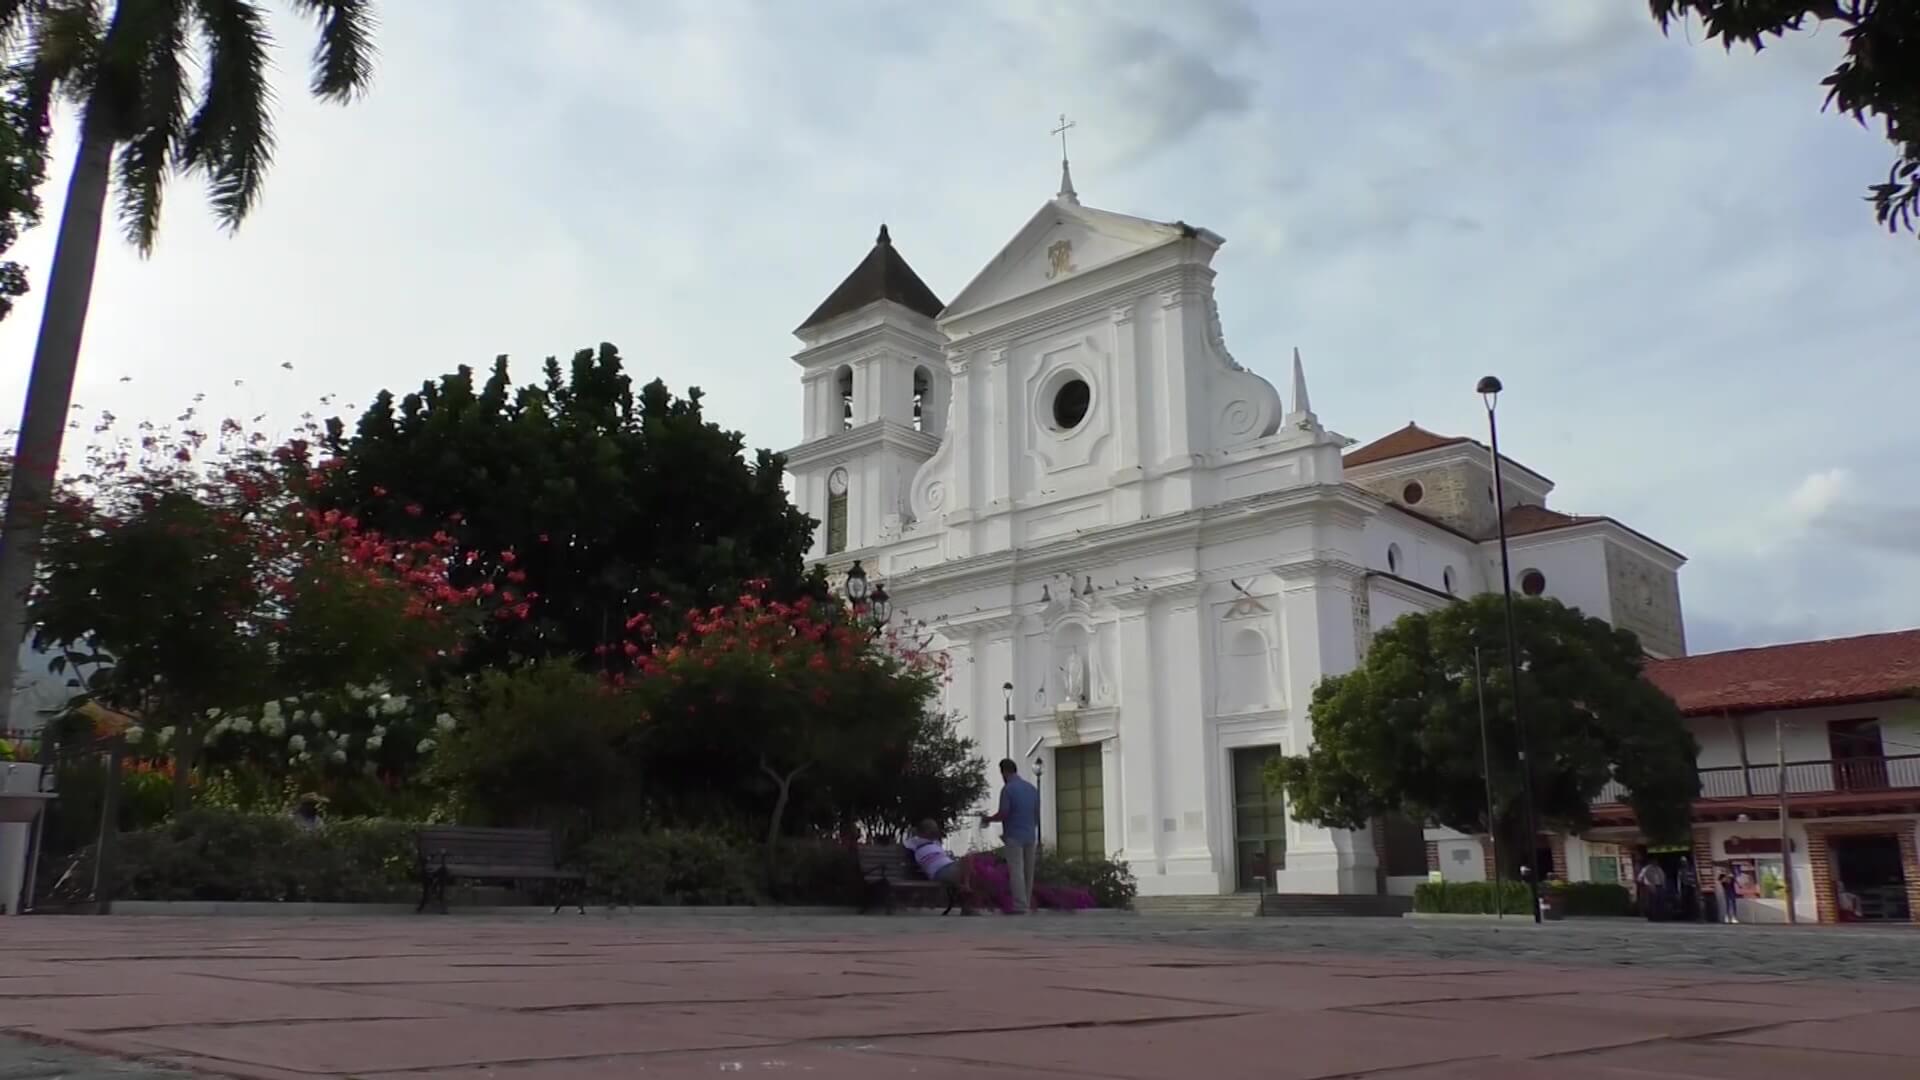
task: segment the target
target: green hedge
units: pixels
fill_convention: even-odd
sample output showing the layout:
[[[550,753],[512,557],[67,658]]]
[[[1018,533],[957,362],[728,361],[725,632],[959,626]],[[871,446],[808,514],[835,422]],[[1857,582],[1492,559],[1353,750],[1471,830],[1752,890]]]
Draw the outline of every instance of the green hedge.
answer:
[[[411,901],[419,896],[414,823],[382,820],[331,820],[320,830],[304,831],[284,816],[202,808],[160,825],[117,835],[109,887],[113,899],[167,901],[291,901],[355,903]],[[849,851],[833,844],[788,841],[770,862],[762,846],[714,832],[661,830],[614,833],[589,841],[572,861],[587,873],[587,894],[594,902],[626,905],[857,904],[862,890],[857,864]],[[95,855],[91,847],[63,860],[42,879],[41,899],[50,904],[88,899]]]
[[[160,826],[118,835],[111,864],[110,895],[119,900],[224,901],[392,902],[417,896],[412,823],[375,820],[336,822],[319,831],[302,831],[288,818],[199,809]],[[92,880],[93,848],[74,856],[48,890],[53,901],[84,900]]]
[[[1618,917],[1636,915],[1633,893],[1628,888],[1615,883],[1587,882],[1573,882],[1552,886],[1553,892],[1562,898],[1564,913],[1569,916]]]
[[[1495,914],[1495,886],[1489,882],[1426,882],[1416,886],[1414,897],[1414,911],[1421,913],[1450,914]],[[1500,882],[1504,913],[1531,915],[1531,895],[1525,883],[1513,881]]]
[[[748,849],[714,833],[695,831],[660,830],[623,832],[593,839],[583,848],[579,862],[588,875],[587,892],[593,899],[620,905],[731,905],[756,903],[760,896],[760,864]]]

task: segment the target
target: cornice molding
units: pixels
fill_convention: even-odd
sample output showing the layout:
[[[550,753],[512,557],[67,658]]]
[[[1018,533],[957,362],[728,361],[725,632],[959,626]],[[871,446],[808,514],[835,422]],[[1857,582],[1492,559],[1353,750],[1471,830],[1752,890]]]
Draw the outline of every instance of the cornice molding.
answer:
[[[1019,580],[1031,580],[1084,567],[1094,558],[1104,562],[1200,548],[1203,544],[1222,543],[1259,537],[1280,529],[1301,525],[1326,525],[1359,529],[1374,509],[1340,484],[1324,484],[1255,495],[1234,502],[1082,532],[1031,548],[1008,549],[953,560],[890,577],[887,588],[897,597],[911,596],[915,604],[925,604],[991,583],[992,578],[1015,572]],[[1101,594],[1110,601],[1119,594],[1111,589]]]
[[[782,453],[790,470],[802,468],[878,446],[900,450],[928,458],[941,446],[941,439],[894,420],[882,419],[839,432],[824,438],[803,443]]]
[[[1206,266],[1174,262],[1143,277],[1119,279],[1072,300],[1056,305],[1040,306],[975,332],[962,334],[953,338],[955,344],[964,344],[967,349],[992,348],[1043,335],[1064,325],[1095,319],[1104,309],[1110,322],[1112,309],[1189,284],[1190,277],[1203,278],[1190,286],[1204,295],[1215,273]],[[1028,294],[1015,300],[1027,299],[1037,294]]]
[[[1294,590],[1304,584],[1336,583],[1343,582],[1350,584],[1365,577],[1367,571],[1365,567],[1344,559],[1321,557],[1311,557],[1273,564],[1272,571],[1283,580],[1285,589]]]
[[[912,328],[883,320],[801,350],[790,357],[794,363],[809,370],[849,363],[881,351],[889,344],[897,345],[917,354],[923,352],[933,356],[941,355],[947,344],[946,336],[933,327],[929,319],[927,329]]]

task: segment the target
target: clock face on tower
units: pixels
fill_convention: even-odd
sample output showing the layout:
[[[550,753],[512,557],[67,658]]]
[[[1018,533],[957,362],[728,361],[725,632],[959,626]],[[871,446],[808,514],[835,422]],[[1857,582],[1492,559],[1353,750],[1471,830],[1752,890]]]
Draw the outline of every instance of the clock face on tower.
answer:
[[[846,468],[836,468],[830,474],[828,478],[829,493],[834,496],[844,495],[848,489],[849,478]]]

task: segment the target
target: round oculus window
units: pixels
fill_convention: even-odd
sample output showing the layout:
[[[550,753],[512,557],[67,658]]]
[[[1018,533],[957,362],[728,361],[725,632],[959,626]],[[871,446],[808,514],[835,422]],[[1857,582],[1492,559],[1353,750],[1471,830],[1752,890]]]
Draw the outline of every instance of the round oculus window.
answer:
[[[1542,595],[1546,588],[1547,583],[1544,574],[1536,569],[1527,569],[1520,577],[1520,586],[1523,593],[1528,596],[1535,597]]]
[[[1402,500],[1407,506],[1416,505],[1421,502],[1424,497],[1424,487],[1417,481],[1411,481],[1404,486],[1402,492]]]
[[[1070,431],[1078,427],[1085,420],[1091,404],[1091,388],[1083,378],[1073,377],[1060,384],[1053,392],[1051,404],[1051,415],[1054,426],[1061,431]]]

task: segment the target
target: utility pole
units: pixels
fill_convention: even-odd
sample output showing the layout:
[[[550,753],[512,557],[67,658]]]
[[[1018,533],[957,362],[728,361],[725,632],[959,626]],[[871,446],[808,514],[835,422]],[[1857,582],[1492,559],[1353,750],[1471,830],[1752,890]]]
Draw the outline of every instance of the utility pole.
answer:
[[[1777,768],[1776,789],[1780,840],[1788,923],[1797,923],[1797,918],[1787,792],[1786,760],[1783,735],[1783,721],[1776,712],[1775,725]]]
[[[1476,642],[1473,650],[1475,686],[1478,703],[1486,796],[1488,831],[1490,845],[1497,919],[1504,919],[1504,892],[1499,855],[1498,820],[1496,815],[1487,724],[1480,648]]]

